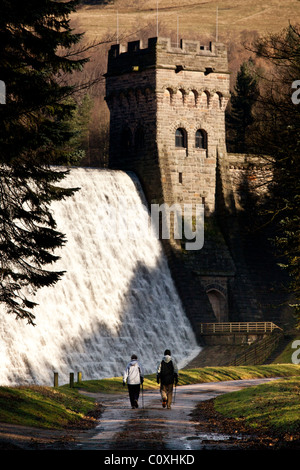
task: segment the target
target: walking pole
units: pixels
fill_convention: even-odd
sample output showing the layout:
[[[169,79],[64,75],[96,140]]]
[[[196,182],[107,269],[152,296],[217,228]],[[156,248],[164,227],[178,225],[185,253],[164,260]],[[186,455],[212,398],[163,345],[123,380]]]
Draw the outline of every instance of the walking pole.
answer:
[[[142,406],[144,410],[144,400],[143,387],[143,382],[142,385]]]
[[[175,404],[176,396],[176,385],[175,383],[175,388],[174,399],[173,403]]]

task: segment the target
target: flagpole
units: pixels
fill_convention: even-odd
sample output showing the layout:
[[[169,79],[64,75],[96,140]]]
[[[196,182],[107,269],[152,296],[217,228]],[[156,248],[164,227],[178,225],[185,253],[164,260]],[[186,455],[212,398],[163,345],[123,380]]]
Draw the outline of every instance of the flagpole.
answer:
[[[218,7],[217,5],[216,12],[216,42],[218,42]]]
[[[158,19],[158,0],[157,1],[157,38],[159,34]]]
[[[118,9],[117,12],[117,44],[119,44],[119,20]]]

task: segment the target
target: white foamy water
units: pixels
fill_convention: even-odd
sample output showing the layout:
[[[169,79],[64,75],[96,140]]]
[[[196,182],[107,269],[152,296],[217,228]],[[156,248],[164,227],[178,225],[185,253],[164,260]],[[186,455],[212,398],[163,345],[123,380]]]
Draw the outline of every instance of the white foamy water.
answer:
[[[126,203],[142,210],[136,217],[144,217],[145,209],[143,196],[136,176],[117,171],[79,168],[71,170],[71,174],[63,182],[64,186],[82,188],[73,197],[52,205],[59,230],[66,234],[68,242],[59,252],[61,258],[52,269],[67,271],[55,287],[40,289],[34,299],[39,305],[34,309],[36,326],[31,326],[6,313],[4,307],[0,304],[0,385],[34,383],[44,385],[53,385],[53,372],[59,372],[59,385],[68,382],[70,372],[82,371],[84,380],[96,379],[121,375],[132,353],[136,353],[144,366],[146,373],[155,372],[156,364],[168,347],[182,368],[200,350],[173,283],[160,242],[153,236],[143,237],[128,237],[125,219],[123,237],[119,229],[117,237],[111,229],[111,236],[103,235],[103,229],[112,213],[111,209],[120,207]],[[124,212],[124,219],[129,215]]]

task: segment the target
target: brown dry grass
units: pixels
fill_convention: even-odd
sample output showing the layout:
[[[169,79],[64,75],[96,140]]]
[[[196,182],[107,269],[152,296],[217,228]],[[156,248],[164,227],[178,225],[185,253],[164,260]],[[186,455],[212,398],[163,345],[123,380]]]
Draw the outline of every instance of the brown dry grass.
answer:
[[[207,0],[196,2],[192,0],[158,0],[160,25],[164,31],[176,32],[178,17],[180,36],[185,37],[189,36],[198,37],[213,37],[215,33],[216,11],[217,5],[219,12],[219,31],[220,37],[226,37],[230,34],[238,34],[245,30],[254,30],[261,34],[278,31],[288,25],[289,21],[293,22],[300,21],[299,0],[217,0]],[[73,17],[89,39],[95,39],[107,34],[116,32],[116,13],[118,10],[119,20],[119,30],[121,35],[136,35],[138,30],[149,29],[149,23],[155,28],[156,22],[156,0],[139,0],[135,1],[125,0],[116,0],[107,6],[82,6]]]
[[[231,73],[231,89],[234,85],[236,74],[242,62],[252,55],[248,50],[244,48],[243,43],[249,44],[260,35],[277,32],[288,26],[289,20],[293,23],[300,22],[299,0],[204,0],[200,1],[190,0],[158,0],[159,10],[159,35],[163,37],[170,37],[173,44],[180,38],[191,39],[199,39],[203,45],[216,38],[216,9],[218,5],[218,39],[226,44],[228,49],[229,69]],[[94,49],[89,50],[90,62],[86,66],[83,73],[74,76],[83,82],[92,80],[99,76],[99,82],[88,91],[94,102],[94,106],[89,128],[90,132],[90,149],[88,157],[82,164],[94,165],[94,159],[103,163],[107,160],[106,140],[109,114],[104,98],[105,92],[104,79],[103,75],[106,71],[107,53],[111,44],[117,42],[117,11],[119,28],[119,41],[124,44],[132,40],[142,39],[146,47],[148,38],[157,36],[156,21],[156,10],[157,0],[113,0],[109,5],[89,5],[81,6],[76,13],[72,15],[72,25],[76,32],[85,32],[83,43],[88,44],[103,40],[108,42]]]

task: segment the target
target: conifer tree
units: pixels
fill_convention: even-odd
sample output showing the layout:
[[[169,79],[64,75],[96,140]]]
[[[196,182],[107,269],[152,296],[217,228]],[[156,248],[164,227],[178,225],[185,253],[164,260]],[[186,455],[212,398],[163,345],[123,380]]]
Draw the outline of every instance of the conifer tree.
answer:
[[[249,142],[248,133],[249,127],[254,123],[253,110],[253,106],[254,106],[259,94],[258,83],[258,79],[255,72],[252,59],[251,58],[247,61],[243,62],[237,75],[234,91],[231,96],[231,106],[230,111],[227,115],[227,123],[231,131],[232,139],[232,143],[235,152],[239,152],[243,153],[249,149]]]
[[[291,279],[290,289],[296,299],[294,304],[300,327],[300,167],[300,103],[293,99],[293,84],[300,79],[300,26],[290,26],[279,33],[270,35],[257,41],[255,45],[255,50],[258,56],[266,61],[267,66],[262,88],[257,115],[257,126],[256,139],[257,151],[264,155],[268,155],[268,163],[273,166],[273,177],[269,189],[269,195],[268,202],[265,208],[266,220],[270,220],[276,224],[277,229],[274,235],[274,243],[281,266],[289,272]]]
[[[77,1],[29,0],[25,1],[11,0],[1,0],[0,31],[0,78],[6,84],[6,105],[0,105],[0,302],[6,306],[8,312],[15,313],[18,318],[25,318],[33,325],[35,317],[33,311],[35,303],[32,299],[38,288],[54,285],[64,273],[55,271],[50,265],[58,259],[55,249],[63,246],[66,241],[64,235],[57,230],[56,223],[50,210],[51,203],[72,195],[76,189],[67,189],[58,185],[66,175],[65,165],[70,164],[70,149],[68,144],[73,134],[69,123],[75,103],[69,98],[74,91],[74,86],[64,85],[66,75],[82,69],[86,60],[79,58],[74,51],[74,46],[81,40],[81,35],[74,33],[70,26],[69,14],[76,9]]]
[[[89,152],[89,127],[91,119],[91,114],[93,102],[89,94],[84,94],[84,95],[79,103],[77,103],[71,119],[71,125],[74,130],[75,135],[70,142],[74,149],[77,149],[77,155],[78,153],[83,160]]]

